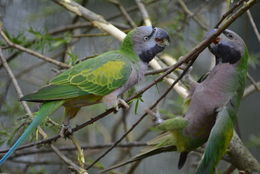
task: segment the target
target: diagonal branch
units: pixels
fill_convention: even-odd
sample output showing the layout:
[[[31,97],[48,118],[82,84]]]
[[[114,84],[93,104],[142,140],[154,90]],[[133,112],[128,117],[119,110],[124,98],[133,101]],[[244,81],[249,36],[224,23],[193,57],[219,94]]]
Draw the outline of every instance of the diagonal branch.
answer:
[[[16,90],[19,97],[23,96],[23,94],[21,88],[20,88],[16,79],[4,56],[2,52],[2,50],[0,47],[0,58],[4,67],[9,75],[14,85]],[[81,174],[87,174],[86,170],[80,167],[75,164],[60,152],[58,148],[51,144],[51,147],[54,152],[63,160],[68,164],[76,171]],[[28,115],[32,118],[33,118],[33,115],[29,107],[25,101],[22,101],[22,105],[23,105]],[[45,138],[47,138],[47,134],[44,132],[40,126],[38,126],[39,131],[41,135]]]
[[[100,156],[89,166],[86,168],[89,169],[92,167],[104,157],[120,143],[135,127],[146,117],[148,113],[146,111],[132,126],[129,130],[122,135],[115,143]],[[152,104],[149,108],[149,110],[151,110],[155,108],[169,93],[177,83],[185,74],[188,70],[192,64],[193,64],[197,57],[195,57],[185,69],[182,73],[174,82],[159,98],[159,99]]]
[[[0,34],[5,41],[6,41],[9,46],[13,47],[29,54],[39,58],[45,61],[56,65],[63,68],[69,68],[70,66],[64,63],[58,61],[46,56],[34,51],[17,44],[13,43],[7,36],[2,29],[1,25],[0,27]]]
[[[259,42],[260,42],[260,34],[255,23],[251,13],[249,9],[247,12],[247,15],[250,21],[251,25],[252,26],[256,36]]]
[[[195,46],[192,50],[182,57],[182,59],[180,60],[175,64],[169,67],[167,71],[157,78],[152,83],[148,85],[133,96],[127,99],[126,101],[129,102],[134,99],[140,96],[147,90],[154,85],[159,82],[165,77],[172,72],[177,68],[184,63],[189,61],[193,59],[205,49],[218,35],[222,32],[233,22],[240,16],[256,2],[256,0],[249,0],[246,4],[234,14],[224,22],[223,22],[222,26],[217,29],[212,35]],[[93,118],[79,125],[72,129],[72,133],[77,131],[91,124],[113,112],[114,112],[114,108],[111,108]],[[50,142],[55,141],[61,137],[57,135],[55,136],[47,139],[32,143],[27,144],[20,147],[17,150],[28,148],[34,146],[41,144],[52,143]],[[8,150],[2,150],[0,153],[4,153]]]

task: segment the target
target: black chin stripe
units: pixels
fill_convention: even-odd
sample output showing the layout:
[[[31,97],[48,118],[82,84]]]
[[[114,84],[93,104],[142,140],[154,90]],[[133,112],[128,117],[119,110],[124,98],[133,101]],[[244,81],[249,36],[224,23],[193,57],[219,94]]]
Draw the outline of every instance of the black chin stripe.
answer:
[[[216,55],[216,62],[217,64],[221,62],[222,63],[227,63],[234,64],[239,61],[242,55],[241,54],[238,50],[231,48],[225,45],[220,44],[218,47],[218,51]]]
[[[154,47],[149,50],[143,51],[139,56],[142,61],[148,63],[153,59],[155,55],[164,50],[164,47],[161,47],[157,45],[154,46]]]

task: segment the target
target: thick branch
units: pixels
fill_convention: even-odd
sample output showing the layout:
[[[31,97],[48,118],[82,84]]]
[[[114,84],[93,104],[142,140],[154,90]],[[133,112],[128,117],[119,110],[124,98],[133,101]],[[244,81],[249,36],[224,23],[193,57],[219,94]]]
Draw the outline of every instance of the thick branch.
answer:
[[[256,172],[260,172],[260,164],[253,156],[249,151],[244,145],[236,133],[234,131],[234,134],[231,143],[229,147],[230,148],[228,152],[230,159],[231,164],[240,170],[242,170],[248,173]]]
[[[71,0],[53,0],[53,1],[62,6],[68,10],[82,17],[90,22],[95,26],[100,29],[105,31],[109,33],[116,38],[120,40],[123,40],[126,35],[126,34],[108,22],[101,16],[85,8],[79,4]]]

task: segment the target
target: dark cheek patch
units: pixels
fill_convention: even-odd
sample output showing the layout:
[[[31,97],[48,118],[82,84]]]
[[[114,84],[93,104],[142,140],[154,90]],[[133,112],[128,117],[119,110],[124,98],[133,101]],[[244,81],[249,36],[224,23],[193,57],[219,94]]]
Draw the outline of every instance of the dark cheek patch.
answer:
[[[157,45],[156,45],[149,50],[144,51],[138,56],[142,59],[141,60],[147,63],[149,63],[154,57],[154,56],[164,50],[164,48]]]
[[[217,52],[216,57],[218,57],[219,61],[221,61],[223,63],[228,63],[233,64],[239,61],[241,57],[241,53],[237,50],[227,45],[221,44],[219,44],[217,50],[218,48]]]

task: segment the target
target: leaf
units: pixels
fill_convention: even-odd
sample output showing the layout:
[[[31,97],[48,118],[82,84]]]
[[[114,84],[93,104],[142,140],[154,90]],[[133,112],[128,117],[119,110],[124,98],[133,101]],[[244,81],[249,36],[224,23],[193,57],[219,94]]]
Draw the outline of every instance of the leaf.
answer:
[[[142,96],[141,96],[137,98],[136,97],[135,110],[134,108],[135,114],[137,114],[139,105],[139,101],[144,102],[144,99],[143,101]]]
[[[78,59],[78,57],[73,53],[72,53],[70,49],[67,51],[68,56],[69,54],[69,58],[68,62],[69,60],[69,65],[75,65],[77,63]]]

